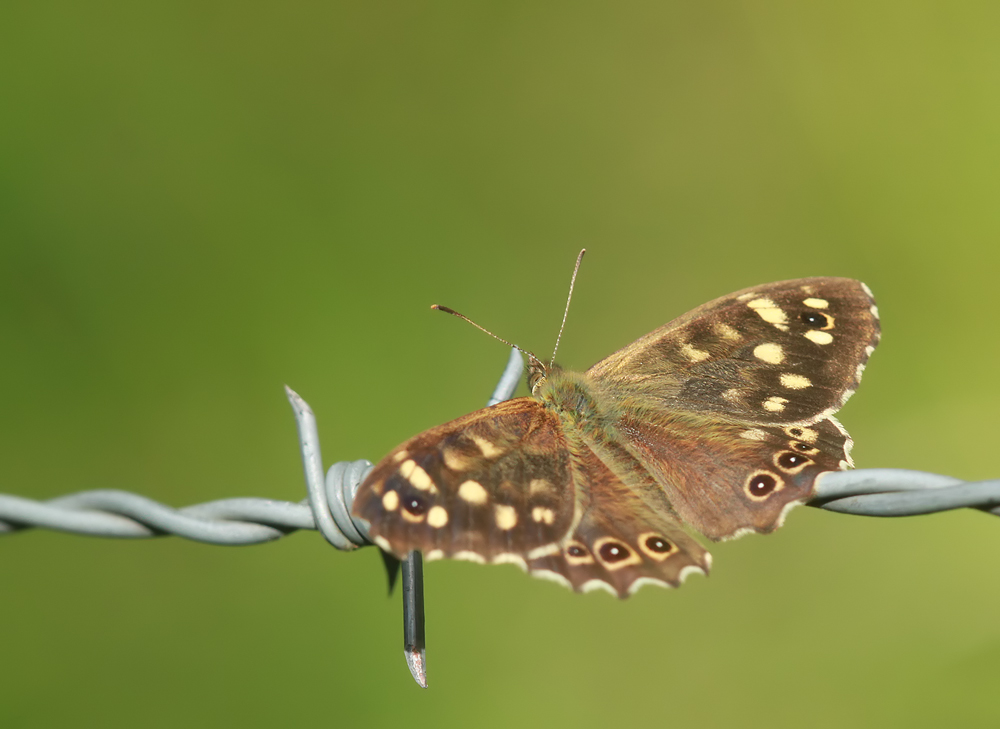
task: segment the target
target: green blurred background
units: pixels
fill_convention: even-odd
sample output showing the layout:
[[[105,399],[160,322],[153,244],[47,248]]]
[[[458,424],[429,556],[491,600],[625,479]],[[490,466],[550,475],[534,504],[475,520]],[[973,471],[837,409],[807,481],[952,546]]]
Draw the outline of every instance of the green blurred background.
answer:
[[[503,346],[427,306],[444,302],[540,354],[552,348],[574,255],[588,249],[559,359],[579,369],[711,297],[757,283],[812,274],[864,278],[878,295],[885,334],[860,393],[844,411],[859,467],[906,466],[975,479],[997,475],[1000,188],[1000,4],[988,2],[313,3],[212,2],[7,2],[0,9],[0,462],[0,490],[40,498],[97,487],[125,488],[177,505],[233,496],[304,497],[295,426],[281,386],[296,388],[317,412],[326,460],[378,458],[405,437],[483,405],[508,355]],[[940,726],[995,726],[1000,659],[1000,522],[973,512],[879,521],[799,509],[779,533],[716,546],[716,571],[673,592],[647,588],[625,603],[602,593],[580,596],[507,567],[435,562],[427,570],[430,691],[416,688],[403,664],[398,598],[388,600],[376,550],[339,554],[310,532],[256,548],[220,548],[170,539],[127,543],[36,531],[0,539],[0,617],[5,625],[0,673],[0,727],[349,726]]]

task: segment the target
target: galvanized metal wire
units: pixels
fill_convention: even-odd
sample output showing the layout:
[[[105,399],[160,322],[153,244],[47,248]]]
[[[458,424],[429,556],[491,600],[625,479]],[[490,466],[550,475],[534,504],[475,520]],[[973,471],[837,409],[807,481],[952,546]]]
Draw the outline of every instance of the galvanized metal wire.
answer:
[[[171,535],[210,544],[235,546],[270,542],[298,530],[319,530],[331,545],[345,551],[371,544],[365,522],[350,515],[354,496],[373,464],[365,460],[335,463],[324,475],[315,419],[306,401],[289,389],[288,394],[298,422],[309,497],[300,503],[259,498],[233,498],[176,508],[134,493],[117,490],[90,490],[42,501],[0,493],[0,535],[35,527],[91,536],[132,539]],[[1000,516],[1000,479],[970,482],[944,475],[901,469],[861,469],[822,474],[817,481],[815,495],[810,505],[839,513],[884,517],[910,516],[973,507]],[[514,349],[489,404],[508,399],[517,387],[524,363],[520,354]]]
[[[308,498],[298,503],[258,498],[233,498],[176,508],[131,492],[116,490],[91,490],[41,501],[0,493],[0,535],[39,527],[83,535],[128,539],[150,538],[171,535],[209,544],[232,546],[267,543],[299,530],[317,530],[338,550],[352,550],[371,543],[366,522],[350,515],[356,492],[373,465],[367,460],[335,463],[324,475],[316,420],[308,404],[291,389],[286,388],[298,424]],[[970,482],[944,475],[901,469],[865,469],[821,474],[809,505],[840,513],[884,517],[912,516],[965,508],[979,509],[1000,516],[1000,479]],[[420,686],[427,686],[423,632],[422,575],[419,555],[413,552],[403,565],[404,623],[404,652],[409,669]],[[492,405],[511,397],[519,382],[524,362],[518,350],[512,350],[506,368],[488,404]]]

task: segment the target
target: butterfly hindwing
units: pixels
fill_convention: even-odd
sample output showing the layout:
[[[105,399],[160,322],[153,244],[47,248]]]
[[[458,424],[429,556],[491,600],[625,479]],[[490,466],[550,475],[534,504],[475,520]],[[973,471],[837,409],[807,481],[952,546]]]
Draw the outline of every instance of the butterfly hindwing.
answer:
[[[627,597],[644,584],[678,587],[690,572],[708,573],[712,558],[699,543],[685,532],[679,521],[672,516],[672,509],[652,480],[647,478],[648,489],[637,488],[633,480],[641,474],[614,474],[590,444],[579,440],[573,446],[575,479],[581,484],[579,504],[580,517],[572,533],[555,548],[543,551],[528,563],[529,571],[538,576],[552,578],[584,592],[599,588],[605,589],[622,598]],[[626,486],[623,476],[633,482],[632,487]]]
[[[841,426],[832,417],[810,426],[749,426],[722,421],[700,414],[674,413],[672,417],[657,420],[624,418],[620,423],[623,442],[659,484],[681,519],[711,540],[730,539],[750,532],[767,533],[780,526],[789,508],[807,501],[812,495],[814,481],[820,472],[844,469],[849,465],[850,440]]]

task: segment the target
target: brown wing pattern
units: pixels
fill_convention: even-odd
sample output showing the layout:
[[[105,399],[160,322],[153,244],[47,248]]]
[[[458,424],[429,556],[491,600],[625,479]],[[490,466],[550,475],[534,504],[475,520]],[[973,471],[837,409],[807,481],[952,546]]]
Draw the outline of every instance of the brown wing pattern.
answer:
[[[879,337],[878,313],[869,290],[857,280],[812,278],[769,284],[722,297],[678,318],[593,366],[586,374],[551,371],[537,398],[522,398],[481,410],[420,434],[398,447],[377,465],[356,495],[354,513],[370,522],[373,541],[399,558],[416,548],[428,559],[448,557],[484,562],[511,562],[585,592],[598,586],[624,598],[648,582],[676,587],[692,571],[708,572],[711,556],[685,531],[684,524],[715,541],[751,532],[769,532],[780,525],[789,507],[809,499],[818,473],[850,467],[851,440],[832,414],[852,395]]]
[[[480,410],[423,433],[400,445],[376,466],[358,491],[353,512],[370,523],[372,537],[381,548],[400,557],[417,548],[429,559],[449,557],[478,561],[523,562],[524,556],[538,547],[561,541],[572,524],[576,496],[571,477],[569,452],[557,418],[532,398],[520,398]]]
[[[750,532],[767,533],[780,526],[788,509],[809,500],[817,474],[848,467],[851,442],[843,428],[832,417],[810,426],[749,426],[710,419],[700,415],[678,413],[655,421],[624,416],[619,425],[622,442],[658,483],[681,519],[706,537],[716,541],[734,538]]]
[[[623,599],[647,583],[677,588],[691,572],[708,573],[711,562],[710,554],[687,533],[673,515],[673,510],[660,489],[639,469],[624,474],[631,483],[627,486],[620,475],[614,473],[592,445],[574,438],[573,451],[573,474],[580,493],[586,496],[580,499],[580,518],[569,539],[528,561],[528,570],[537,576],[551,578],[584,592],[598,588],[605,589]],[[628,467],[620,458],[617,465]],[[617,462],[606,455],[607,461]]]
[[[871,293],[861,282],[840,278],[807,278],[764,285],[727,295],[706,304],[652,332],[593,366],[586,374],[610,397],[635,406],[658,409],[709,412],[755,424],[809,423],[824,419],[840,408],[857,387],[862,370],[879,338],[879,319]]]

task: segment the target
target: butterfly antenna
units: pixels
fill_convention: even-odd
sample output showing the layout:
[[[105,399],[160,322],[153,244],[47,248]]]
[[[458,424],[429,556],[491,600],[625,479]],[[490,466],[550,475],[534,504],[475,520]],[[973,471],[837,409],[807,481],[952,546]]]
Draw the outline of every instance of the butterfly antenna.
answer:
[[[565,325],[576,279],[583,258],[586,251],[585,247],[579,253],[574,267],[563,317],[549,366],[552,367]]]
[[[429,307],[433,310],[439,310],[457,317],[467,322],[497,340],[517,350],[528,357],[532,361],[537,361],[537,358],[530,352],[521,348],[517,345],[511,343],[488,330],[466,316],[448,307],[441,305],[434,304]]]

